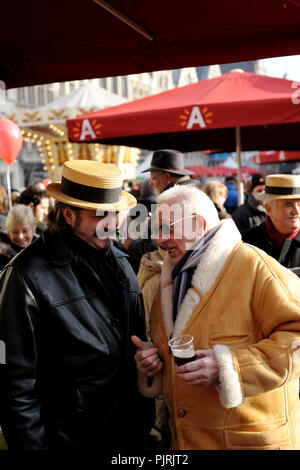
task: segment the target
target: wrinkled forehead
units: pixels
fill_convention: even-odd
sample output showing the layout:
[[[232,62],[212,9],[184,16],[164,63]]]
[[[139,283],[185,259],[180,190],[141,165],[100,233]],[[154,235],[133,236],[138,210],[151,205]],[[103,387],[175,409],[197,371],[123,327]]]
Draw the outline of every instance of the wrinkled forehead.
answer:
[[[276,203],[277,208],[278,207],[288,204],[295,204],[299,205],[300,203],[300,198],[278,198],[280,199],[275,199]]]
[[[171,223],[177,220],[185,218],[193,214],[194,213],[193,208],[191,204],[182,204],[178,202],[163,202],[158,205],[156,212],[156,219],[157,223]]]

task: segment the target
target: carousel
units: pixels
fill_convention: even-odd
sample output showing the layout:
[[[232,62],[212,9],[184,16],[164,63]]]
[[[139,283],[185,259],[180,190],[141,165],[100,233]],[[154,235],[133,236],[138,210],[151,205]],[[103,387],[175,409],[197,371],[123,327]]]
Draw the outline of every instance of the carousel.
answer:
[[[20,127],[24,142],[28,143],[37,148],[44,170],[50,180],[57,181],[61,179],[62,166],[66,161],[76,159],[96,160],[105,163],[115,164],[122,172],[123,180],[135,180],[140,150],[132,147],[103,145],[98,143],[70,143],[67,136],[66,119],[119,104],[124,103],[126,100],[89,82],[68,95],[61,97],[45,106],[32,109],[20,108],[12,114],[4,116],[13,121]]]

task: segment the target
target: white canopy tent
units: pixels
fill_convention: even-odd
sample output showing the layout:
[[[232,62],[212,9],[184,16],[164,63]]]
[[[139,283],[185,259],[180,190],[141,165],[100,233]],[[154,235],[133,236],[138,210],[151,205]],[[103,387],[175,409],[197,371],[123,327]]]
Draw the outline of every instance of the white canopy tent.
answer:
[[[91,82],[87,82],[77,89],[65,96],[60,97],[43,107],[32,109],[20,108],[5,117],[14,121],[21,128],[25,144],[37,145],[44,168],[51,180],[58,180],[61,176],[62,164],[69,159],[83,159],[96,160],[115,164],[121,169],[124,179],[135,179],[138,156],[140,151],[134,148],[94,144],[75,144],[68,141],[66,126],[66,119],[101,109],[121,104],[127,100],[104,89]]]

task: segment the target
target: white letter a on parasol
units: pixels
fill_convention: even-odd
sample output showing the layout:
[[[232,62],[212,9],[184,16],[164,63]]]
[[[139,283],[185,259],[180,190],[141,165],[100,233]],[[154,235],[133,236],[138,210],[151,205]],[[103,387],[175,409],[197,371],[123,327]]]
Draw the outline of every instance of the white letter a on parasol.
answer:
[[[94,138],[95,140],[96,136],[95,132],[94,132],[89,120],[88,119],[84,119],[82,125],[81,131],[80,140],[85,140],[87,135],[90,135],[93,140]]]
[[[187,124],[187,128],[190,129],[194,126],[193,125],[197,124],[201,127],[206,127],[206,125],[204,121],[200,110],[198,106],[194,106],[191,112],[188,123]]]

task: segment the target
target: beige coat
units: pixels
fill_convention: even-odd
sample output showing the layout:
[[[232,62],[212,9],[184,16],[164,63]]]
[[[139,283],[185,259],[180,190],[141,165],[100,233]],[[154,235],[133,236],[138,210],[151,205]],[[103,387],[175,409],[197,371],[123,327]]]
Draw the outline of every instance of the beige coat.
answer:
[[[193,277],[192,284],[182,303],[174,328],[172,322],[172,289],[171,272],[173,267],[167,255],[162,272],[160,289],[152,310],[150,320],[152,337],[164,361],[163,382],[163,392],[171,415],[170,422],[172,433],[172,449],[300,449],[299,377],[300,373],[300,279],[259,249],[241,242],[239,233],[231,219],[221,221],[221,226],[212,239],[202,257]],[[195,335],[195,349],[213,348],[218,362],[220,385],[216,387],[190,386],[175,377],[175,365],[169,353],[168,340],[173,330],[173,335],[184,333]],[[159,381],[157,376],[153,386],[158,387]]]
[[[153,302],[156,296],[158,290],[163,262],[166,252],[160,248],[152,252],[145,253],[141,259],[140,267],[138,272],[137,277],[143,296],[145,308],[145,315],[147,335],[150,340],[150,335],[149,322],[150,314]]]

